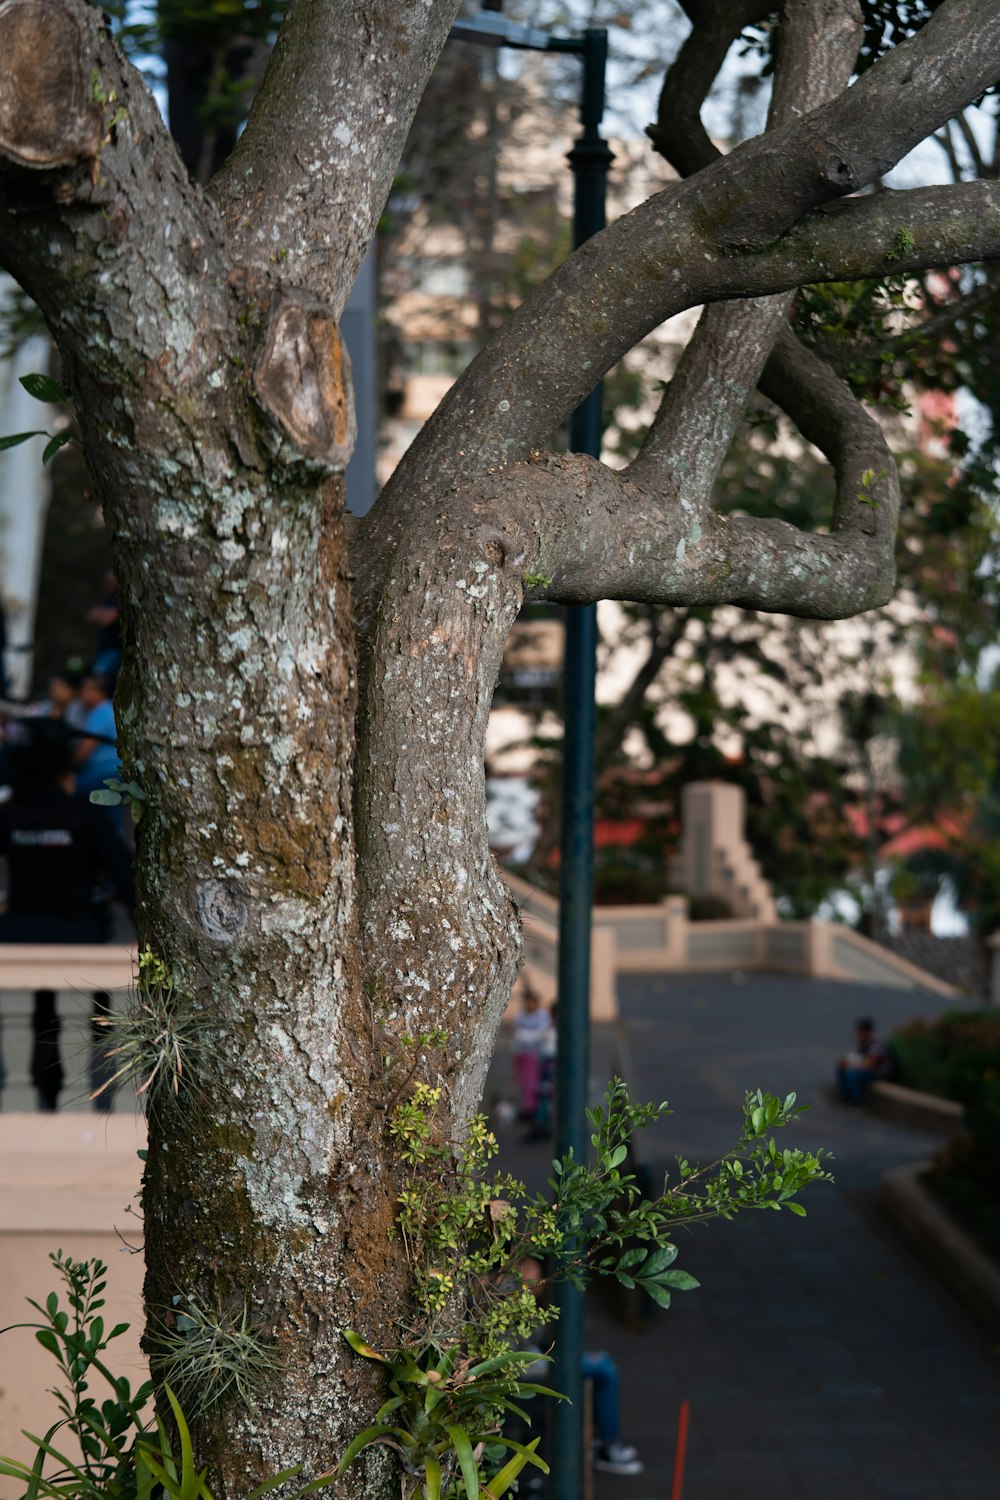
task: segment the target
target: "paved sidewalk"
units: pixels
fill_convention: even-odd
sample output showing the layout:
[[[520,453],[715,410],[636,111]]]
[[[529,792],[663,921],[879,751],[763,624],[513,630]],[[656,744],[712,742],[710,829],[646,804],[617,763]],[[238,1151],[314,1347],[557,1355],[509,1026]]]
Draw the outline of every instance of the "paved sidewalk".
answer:
[[[732,1500],[755,1492],[773,1500],[1000,1499],[1000,1353],[881,1218],[877,1185],[885,1168],[930,1154],[937,1141],[835,1105],[825,1095],[835,1057],[849,1046],[854,1017],[872,1013],[882,1034],[910,1016],[936,1014],[943,1003],[932,995],[784,976],[707,976],[631,977],[619,982],[625,1047],[635,1097],[669,1099],[677,1113],[646,1140],[646,1160],[661,1173],[676,1154],[705,1161],[736,1138],[744,1090],[794,1091],[813,1107],[796,1129],[798,1141],[832,1150],[837,1184],[812,1188],[805,1197],[808,1218],[772,1213],[683,1233],[679,1264],[700,1278],[701,1290],[676,1296],[668,1313],[651,1306],[642,1331],[624,1327],[612,1300],[592,1295],[588,1315],[589,1344],[609,1349],[623,1369],[623,1436],[640,1447],[647,1470],[633,1479],[596,1475],[595,1500],[673,1500],[674,1437],[681,1400],[691,1402],[683,1500]],[[536,1179],[546,1174],[550,1152],[504,1141],[504,1163]],[[612,1028],[596,1028],[591,1085],[597,1094],[614,1062]]]

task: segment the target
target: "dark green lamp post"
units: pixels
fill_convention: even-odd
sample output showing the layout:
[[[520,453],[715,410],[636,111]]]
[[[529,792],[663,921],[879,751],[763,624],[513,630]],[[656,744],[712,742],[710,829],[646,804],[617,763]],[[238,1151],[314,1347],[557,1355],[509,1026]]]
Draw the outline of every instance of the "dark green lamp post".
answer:
[[[589,1143],[586,1119],[590,1050],[590,961],[592,910],[596,714],[595,695],[597,634],[596,605],[567,607],[564,672],[564,738],[562,780],[558,993],[558,1068],[556,1088],[556,1149],[560,1155],[572,1150],[577,1160],[585,1160]],[[607,32],[593,28],[568,44],[556,43],[557,50],[574,50],[582,55],[581,133],[568,157],[574,176],[574,248],[605,226],[605,184],[613,153],[599,133],[604,103]],[[583,1411],[584,1293],[563,1282],[558,1286],[554,1386],[573,1403],[556,1403],[552,1454],[553,1500],[578,1500],[583,1492]],[[570,420],[570,450],[599,457],[602,437],[602,391],[598,384]]]
[[[590,1045],[590,960],[593,857],[595,706],[597,627],[595,605],[566,610],[558,990],[558,1051],[556,1097],[556,1150],[561,1155],[571,1151],[579,1161],[586,1158],[588,1142],[586,1119]],[[592,28],[577,36],[562,38],[511,22],[488,5],[481,14],[455,21],[451,34],[454,39],[579,55],[583,65],[580,114],[581,132],[567,158],[574,174],[574,249],[605,226],[605,180],[614,155],[599,133],[604,107],[607,31]],[[579,1500],[583,1492],[583,1410],[584,1294],[562,1282],[559,1287],[553,1383],[570,1401],[555,1404],[552,1450],[552,1500]],[[570,450],[599,458],[602,434],[602,398],[599,384],[570,417]]]

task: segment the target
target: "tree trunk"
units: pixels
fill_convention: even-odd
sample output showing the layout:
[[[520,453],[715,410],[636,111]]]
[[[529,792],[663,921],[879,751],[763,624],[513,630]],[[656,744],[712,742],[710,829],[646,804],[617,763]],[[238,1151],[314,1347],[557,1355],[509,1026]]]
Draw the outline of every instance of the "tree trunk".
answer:
[[[294,0],[244,134],[205,194],[190,182],[144,84],[122,59],[98,10],[81,0],[0,0],[0,247],[5,265],[41,306],[55,337],[113,543],[122,589],[126,660],[118,706],[126,773],[146,796],[139,836],[140,940],[164,966],[158,992],[149,966],[136,1004],[178,1040],[184,1070],[155,1096],[145,1188],[149,1351],[156,1371],[186,1386],[198,1455],[220,1500],[301,1462],[305,1479],[330,1468],[379,1405],[377,1365],[356,1359],[339,1336],[345,1326],[384,1348],[398,1343],[408,1295],[399,1242],[390,1236],[399,1185],[385,1125],[401,1038],[444,1028],[446,1047],[417,1049],[420,1075],[447,1083],[450,1131],[460,1134],[477,1102],[520,952],[517,918],[487,850],[482,757],[486,720],[505,638],[525,595],[586,604],[604,596],[681,606],[723,602],[832,618],[883,603],[892,589],[897,480],[882,433],[813,355],[797,359],[781,310],[740,303],[826,276],[879,275],[999,253],[1000,195],[991,183],[851,199],[832,214],[809,211],[868,181],[1000,74],[993,0],[944,0],[930,24],[821,109],[767,133],[620,220],[571,258],[505,327],[446,400],[347,549],[342,476],[352,443],[349,376],[335,324],[374,232],[416,107],[459,0]],[[827,534],[712,513],[706,487],[773,346],[837,474],[837,500]],[[669,412],[630,471],[614,474],[593,460],[538,451],[601,374],[664,317],[703,300],[736,304],[703,320]],[[803,58],[833,49],[842,88],[857,53],[853,0],[785,0],[783,12]],[[352,1469],[344,1493],[387,1484],[387,1464]]]
[[[149,809],[138,827],[143,941],[171,967],[176,1005],[205,1022],[204,1042],[188,1060],[177,1097],[161,1090],[152,1117],[144,1196],[150,1324],[145,1343],[154,1368],[180,1385],[189,1410],[213,1395],[207,1333],[177,1314],[254,1336],[262,1363],[255,1373],[248,1348],[245,1393],[231,1388],[198,1425],[200,1457],[218,1477],[220,1494],[236,1496],[293,1461],[322,1473],[370,1413],[371,1383],[340,1338],[340,1328],[361,1326],[370,1338],[393,1344],[401,1280],[390,1229],[395,1204],[387,1162],[377,1041],[360,982],[350,779],[355,685],[339,479],[295,492],[276,476],[248,487],[238,512],[219,504],[194,527],[171,524],[192,505],[188,492],[138,526],[134,503],[105,498],[112,524],[125,536],[118,555],[126,604],[126,671],[118,705],[128,748],[127,771],[148,789]]]

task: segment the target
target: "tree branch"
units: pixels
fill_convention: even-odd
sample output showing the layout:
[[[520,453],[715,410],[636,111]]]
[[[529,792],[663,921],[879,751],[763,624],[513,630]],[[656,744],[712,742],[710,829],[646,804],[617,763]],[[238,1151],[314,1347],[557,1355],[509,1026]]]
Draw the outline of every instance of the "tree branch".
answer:
[[[964,141],[970,156],[973,169],[978,177],[984,178],[990,175],[980,150],[979,144],[964,112],[959,112],[955,119],[956,126]]]
[[[885,519],[891,521],[888,545],[892,548],[899,503],[898,480],[892,455],[879,423],[863,408],[851,391],[818,356],[802,346],[789,328],[782,334],[759,382],[762,393],[784,410],[806,440],[818,448],[833,466],[837,481],[834,509],[834,530],[859,530],[886,541]]]
[[[812,215],[808,209],[870,181],[1000,74],[1000,36],[992,0],[946,0],[927,27],[871,67],[857,83],[811,115],[747,143],[680,185],[672,185],[586,243],[525,303],[457,382],[408,452],[362,529],[362,568],[373,590],[413,507],[467,473],[516,463],[543,444],[606,371],[665,318],[700,302],[767,294],[823,279],[858,278],[989,257],[1000,250],[1000,200],[987,184],[876,195]]]
[[[655,149],[671,164],[681,177],[687,177],[707,166],[720,154],[703,127],[701,109],[733,43],[745,27],[766,17],[773,10],[773,0],[711,0],[708,4],[685,7],[693,23],[693,28],[665,75],[658,103],[657,121],[646,129]]]
[[[654,608],[651,612],[649,622],[651,636],[648,653],[620,700],[610,708],[599,724],[595,745],[595,761],[600,769],[621,745],[628,731],[636,719],[647,693],[656,680],[663,665],[673,654],[685,634],[690,617],[688,611],[674,611],[667,620]]]
[[[102,454],[119,471],[131,468],[135,493],[149,493],[149,478],[138,480],[148,448],[190,461],[199,486],[221,448],[253,454],[253,442],[244,430],[221,431],[217,419],[237,382],[236,298],[226,280],[229,267],[219,216],[193,187],[142,77],[124,60],[98,10],[80,0],[7,0],[0,8],[0,53],[6,62],[0,87],[0,260],[42,310],[62,352],[64,377],[71,393],[86,393],[78,413],[92,459]],[[54,101],[48,90],[57,83],[68,91]]]
[[[375,232],[417,105],[459,7],[459,0],[425,0],[421,5],[400,4],[395,0],[295,0],[281,29],[264,79],[237,147],[208,190],[224,216],[237,253],[244,263],[262,271],[279,261],[283,277],[328,303],[338,317]]]
[[[698,175],[714,235],[720,245],[734,251],[754,249],[774,239],[810,209],[874,183],[934,130],[974,100],[1000,77],[1000,37],[993,0],[947,0],[915,35],[886,54],[834,100],[799,121],[740,145],[731,155]],[[726,178],[725,201],[715,197],[715,178]]]
[[[790,293],[774,297],[706,308],[679,364],[631,473],[638,483],[678,491],[684,504],[702,513],[709,507],[712,487],[792,300]],[[803,114],[810,105],[833,97],[849,81],[863,34],[863,20],[857,0],[783,0],[775,81],[767,128],[774,128]]]
[[[701,606],[725,603],[808,618],[842,618],[882,605],[891,597],[894,581],[893,553],[898,502],[895,474],[877,423],[863,428],[856,419],[860,409],[844,388],[851,411],[841,410],[827,447],[838,472],[838,489],[831,534],[803,533],[784,521],[717,514],[691,519],[673,497],[641,488],[628,478],[580,456],[552,456],[510,471],[503,486],[505,511],[525,523],[531,483],[539,513],[537,551],[529,550],[529,568],[546,571],[554,580],[546,596],[563,603],[589,603],[607,597],[652,604]]]
[[[792,294],[716,304],[706,308],[680,360],[641,450],[628,470],[638,485],[679,495],[686,510],[703,516],[708,510],[714,483],[774,341],[785,322]]]

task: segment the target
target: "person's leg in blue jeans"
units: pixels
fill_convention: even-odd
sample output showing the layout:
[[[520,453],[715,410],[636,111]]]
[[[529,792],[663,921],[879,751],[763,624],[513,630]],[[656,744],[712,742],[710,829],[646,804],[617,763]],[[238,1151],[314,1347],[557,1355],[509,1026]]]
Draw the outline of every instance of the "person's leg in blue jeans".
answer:
[[[873,1076],[870,1070],[855,1067],[843,1066],[838,1071],[838,1078],[841,1095],[845,1102],[854,1105],[864,1105],[866,1090]]]
[[[584,1380],[591,1380],[593,1387],[593,1406],[594,1426],[597,1437],[602,1444],[609,1445],[617,1440],[619,1432],[619,1374],[616,1364],[606,1352],[584,1352],[582,1364]]]
[[[619,1373],[617,1365],[610,1355],[603,1351],[583,1353],[582,1370],[584,1379],[592,1381],[594,1425],[596,1440],[593,1461],[595,1468],[620,1475],[635,1475],[642,1472],[643,1465],[635,1448],[621,1442],[619,1438]]]

